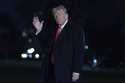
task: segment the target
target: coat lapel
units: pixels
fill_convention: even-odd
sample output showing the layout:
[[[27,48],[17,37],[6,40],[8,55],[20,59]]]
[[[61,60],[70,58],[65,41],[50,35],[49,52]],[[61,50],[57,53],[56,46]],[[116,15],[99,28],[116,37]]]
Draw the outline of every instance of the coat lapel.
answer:
[[[58,36],[57,40],[54,42],[59,42],[57,41],[62,40],[63,36],[64,38],[65,32],[66,34],[69,28],[70,28],[69,23],[67,23],[62,30]]]

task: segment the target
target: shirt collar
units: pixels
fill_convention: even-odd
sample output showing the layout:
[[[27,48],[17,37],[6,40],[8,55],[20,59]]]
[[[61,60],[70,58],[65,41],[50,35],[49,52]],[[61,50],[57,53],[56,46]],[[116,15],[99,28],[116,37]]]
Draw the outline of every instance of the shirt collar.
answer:
[[[61,29],[63,29],[67,23],[68,21],[67,19],[62,26],[61,24]]]

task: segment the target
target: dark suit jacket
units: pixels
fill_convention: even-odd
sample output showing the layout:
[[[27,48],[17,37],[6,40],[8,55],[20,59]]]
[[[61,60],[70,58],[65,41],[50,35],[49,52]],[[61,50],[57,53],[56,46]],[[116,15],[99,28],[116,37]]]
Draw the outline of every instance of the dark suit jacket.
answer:
[[[75,72],[80,73],[80,72],[82,65],[84,52],[83,54],[84,47],[83,38],[83,32],[82,27],[77,26],[79,25],[74,25],[69,22],[69,23],[66,24],[66,25],[58,37],[58,38],[55,43],[54,46],[53,50],[53,54],[55,59],[55,77],[56,81],[54,82],[59,83],[71,83],[72,73]]]
[[[83,63],[84,47],[83,34],[84,36],[83,28],[81,26],[74,24],[76,25],[72,24],[74,23],[68,22],[63,29],[55,42],[54,43],[53,36],[52,36],[53,30],[52,32],[49,36],[48,34],[48,41],[46,39],[46,38],[44,38],[44,43],[45,41],[46,40],[46,45],[45,47],[49,49],[51,45],[53,47],[52,54],[53,52],[54,60],[54,65],[55,83],[72,83],[72,73],[75,72],[80,73],[82,66]],[[45,36],[45,33],[44,34],[42,32],[42,36],[43,35]],[[50,56],[47,55],[49,59]],[[42,41],[43,43],[43,40],[41,40]],[[47,42],[49,42],[48,43],[47,45]],[[51,37],[49,37],[50,35]],[[47,60],[49,60],[48,58]],[[47,37],[47,34],[46,36]]]

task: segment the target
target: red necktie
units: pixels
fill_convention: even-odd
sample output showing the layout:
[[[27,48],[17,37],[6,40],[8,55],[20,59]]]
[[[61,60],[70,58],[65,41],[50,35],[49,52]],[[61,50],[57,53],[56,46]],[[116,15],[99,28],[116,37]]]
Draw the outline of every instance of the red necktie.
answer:
[[[61,31],[61,28],[59,24],[56,28],[55,36],[54,39],[56,40],[58,37]]]
[[[57,27],[56,25],[56,30],[53,35],[54,35],[54,41],[56,41],[60,33],[61,29],[62,28],[58,25]],[[53,45],[50,50],[50,54],[51,58],[50,56],[51,62],[53,64],[54,64],[54,60],[53,49]]]

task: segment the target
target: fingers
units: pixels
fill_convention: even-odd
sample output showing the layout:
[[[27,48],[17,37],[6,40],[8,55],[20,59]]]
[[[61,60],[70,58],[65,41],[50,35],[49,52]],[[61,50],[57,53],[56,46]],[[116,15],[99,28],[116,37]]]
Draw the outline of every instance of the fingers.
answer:
[[[38,17],[33,17],[33,23],[32,21],[33,25],[34,25],[38,24],[39,22],[40,24],[39,19]]]
[[[74,82],[78,80],[79,78],[79,73],[73,73],[72,76],[72,81]]]
[[[41,21],[40,26],[41,24],[41,28],[43,26],[44,22],[45,21]]]
[[[41,21],[41,24],[45,23],[43,22],[45,21]]]
[[[37,17],[33,17],[33,21],[35,22],[39,21],[39,18]]]
[[[40,22],[38,17],[33,17],[33,22],[32,23],[34,27],[36,30],[36,34],[40,33],[43,27],[43,25],[44,21],[42,21]]]
[[[33,17],[33,23],[32,21],[33,25],[38,25],[36,24],[43,25],[44,21],[42,21],[40,22],[38,17]]]

